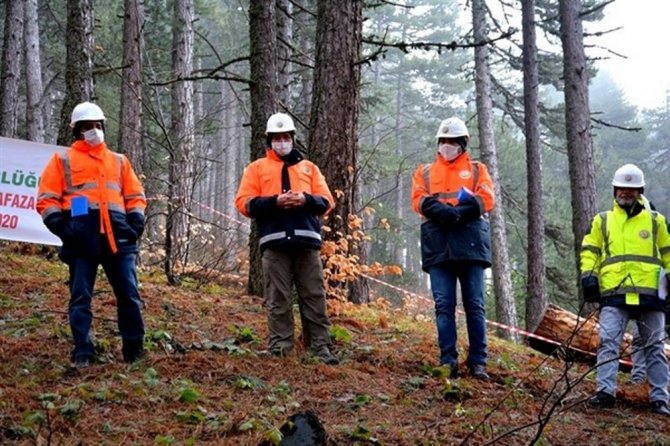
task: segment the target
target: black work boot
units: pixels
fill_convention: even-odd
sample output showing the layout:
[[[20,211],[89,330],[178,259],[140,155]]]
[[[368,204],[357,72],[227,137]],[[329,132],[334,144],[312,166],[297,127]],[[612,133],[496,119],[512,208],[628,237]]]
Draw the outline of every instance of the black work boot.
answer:
[[[650,407],[653,412],[659,414],[667,416],[670,416],[670,408],[669,410],[668,405],[665,401],[661,400],[658,400],[650,403]]]
[[[596,408],[604,408],[613,407],[616,402],[616,398],[612,395],[603,391],[598,391],[595,395],[591,397],[588,401],[589,406]]]
[[[339,365],[340,361],[331,351],[328,347],[321,347],[314,355],[320,358],[322,362],[328,365]]]
[[[75,358],[74,363],[74,368],[79,369],[81,369],[86,368],[90,366],[92,362],[92,360],[90,357],[82,356],[83,357],[79,357]]]
[[[444,363],[439,366],[444,368],[448,367],[449,371],[448,375],[450,379],[457,379],[459,375],[458,364],[456,363]]]
[[[490,377],[486,371],[486,366],[483,364],[476,364],[478,365],[471,366],[470,369],[470,373],[473,378],[486,381],[490,380]]]
[[[287,357],[291,355],[292,353],[292,347],[290,346],[275,346],[270,349],[270,352],[273,356],[278,357]]]
[[[124,362],[129,363],[133,363],[143,358],[144,358],[145,354],[143,346],[143,339],[139,339],[135,340],[123,340],[122,352],[123,356]]]

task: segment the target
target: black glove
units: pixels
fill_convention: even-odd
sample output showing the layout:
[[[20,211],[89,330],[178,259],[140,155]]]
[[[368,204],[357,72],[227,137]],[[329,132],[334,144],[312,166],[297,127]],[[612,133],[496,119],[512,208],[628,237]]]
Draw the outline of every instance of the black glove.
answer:
[[[460,214],[457,209],[450,205],[447,205],[441,202],[435,197],[427,197],[422,201],[421,208],[421,213],[427,217],[447,225],[451,225],[457,222],[460,218]]]
[[[252,218],[267,218],[277,214],[276,213],[279,209],[277,205],[277,195],[272,196],[262,196],[256,197],[250,200],[248,204],[248,211]]]
[[[138,212],[129,212],[126,217],[127,222],[130,227],[135,233],[136,239],[140,238],[144,231],[145,225],[145,220],[144,215]]]
[[[597,302],[601,301],[600,290],[597,276],[589,275],[581,279],[581,283],[585,302]]]
[[[55,212],[47,217],[44,221],[45,226],[55,235],[59,237],[64,243],[72,239],[73,237],[72,231],[68,225],[68,221],[61,212]]]
[[[478,201],[473,197],[471,197],[457,205],[456,209],[459,213],[459,220],[465,222],[475,220],[481,216],[481,211]]]
[[[442,207],[439,211],[439,217],[443,224],[451,225],[457,223],[460,219],[461,215],[459,210],[451,205],[446,204],[442,204]]]
[[[315,215],[323,215],[329,208],[329,202],[322,196],[318,195],[314,195],[307,193],[303,193],[305,197],[305,206],[309,212]]]

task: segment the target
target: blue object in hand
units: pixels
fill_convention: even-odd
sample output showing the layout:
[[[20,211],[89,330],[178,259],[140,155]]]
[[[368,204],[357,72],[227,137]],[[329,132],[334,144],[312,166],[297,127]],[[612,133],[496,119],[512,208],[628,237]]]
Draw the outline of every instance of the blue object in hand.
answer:
[[[459,190],[457,195],[457,199],[460,203],[461,202],[465,201],[473,196],[473,192],[471,191],[467,188],[463,186]]]
[[[86,196],[74,196],[71,201],[71,213],[72,217],[74,217],[88,214],[88,200]]]

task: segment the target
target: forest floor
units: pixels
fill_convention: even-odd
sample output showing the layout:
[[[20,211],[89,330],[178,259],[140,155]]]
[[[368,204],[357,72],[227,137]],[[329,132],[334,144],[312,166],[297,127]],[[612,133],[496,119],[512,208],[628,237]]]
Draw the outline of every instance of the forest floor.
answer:
[[[262,299],[244,294],[244,278],[225,276],[202,283],[188,277],[177,287],[166,285],[161,271],[143,271],[140,275],[145,308],[147,358],[130,366],[121,362],[114,299],[106,279],[100,275],[93,307],[97,358],[93,366],[78,370],[71,367],[67,305],[66,268],[56,259],[12,245],[0,248],[0,444],[23,445],[187,445],[198,444],[235,445],[279,444],[280,428],[291,414],[310,410],[322,421],[330,445],[455,445],[459,444],[542,445],[615,445],[670,444],[670,419],[649,412],[646,386],[630,385],[627,375],[621,374],[617,407],[603,410],[590,409],[584,402],[594,391],[594,375],[588,365],[569,363],[489,334],[489,371],[493,379],[488,383],[469,378],[449,379],[436,364],[437,353],[434,323],[427,318],[417,318],[403,310],[392,309],[380,302],[359,306],[335,302],[329,303],[335,349],[343,364],[327,367],[300,348],[292,357],[275,358],[265,352],[266,325]],[[460,339],[467,338],[461,326]]]

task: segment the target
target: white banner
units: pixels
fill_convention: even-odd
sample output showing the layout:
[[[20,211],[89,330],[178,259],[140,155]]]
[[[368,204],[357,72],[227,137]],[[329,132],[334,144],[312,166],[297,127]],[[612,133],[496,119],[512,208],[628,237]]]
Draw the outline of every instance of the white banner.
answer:
[[[51,233],[43,223],[41,217],[35,209],[39,177],[50,158],[55,151],[63,151],[68,148],[54,145],[49,145],[14,139],[0,137],[0,239],[54,245],[61,245],[60,239]]]

